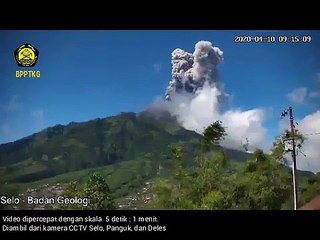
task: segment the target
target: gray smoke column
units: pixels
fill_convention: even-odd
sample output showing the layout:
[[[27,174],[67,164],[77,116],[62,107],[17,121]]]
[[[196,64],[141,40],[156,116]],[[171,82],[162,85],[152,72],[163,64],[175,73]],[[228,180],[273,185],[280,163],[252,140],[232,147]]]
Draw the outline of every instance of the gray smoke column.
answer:
[[[175,49],[172,53],[172,78],[167,88],[165,95],[166,101],[160,100],[155,101],[152,107],[155,112],[167,111],[186,129],[202,133],[204,128],[217,120],[221,120],[227,128],[228,135],[222,144],[228,148],[241,149],[242,142],[249,138],[250,150],[262,145],[266,131],[262,125],[265,115],[264,109],[253,109],[244,111],[240,109],[231,109],[222,113],[220,107],[224,100],[228,99],[228,95],[224,90],[219,80],[218,68],[223,60],[223,53],[218,47],[214,47],[212,43],[207,41],[199,41],[195,46],[193,54],[187,52],[179,48]]]
[[[170,100],[175,93],[194,93],[203,87],[206,82],[211,86],[216,84],[218,81],[218,65],[222,62],[223,58],[223,53],[218,47],[213,47],[211,42],[205,41],[199,41],[195,46],[195,50],[193,54],[187,52],[181,49],[175,49],[172,53],[172,79],[169,83],[166,93],[166,99]]]

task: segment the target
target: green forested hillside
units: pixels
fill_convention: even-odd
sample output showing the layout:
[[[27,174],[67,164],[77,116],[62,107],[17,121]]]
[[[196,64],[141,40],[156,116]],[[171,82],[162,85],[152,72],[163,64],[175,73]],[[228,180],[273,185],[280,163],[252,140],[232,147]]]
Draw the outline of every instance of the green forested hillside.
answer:
[[[170,146],[177,143],[183,148],[183,164],[186,169],[192,168],[196,162],[195,158],[201,150],[200,144],[201,136],[196,133],[183,128],[172,118],[166,114],[155,115],[146,111],[139,114],[131,113],[121,113],[115,116],[78,123],[73,122],[65,126],[59,125],[45,129],[40,132],[14,142],[0,145],[0,194],[16,194],[24,192],[28,189],[37,189],[43,186],[68,183],[75,180],[80,184],[84,183],[92,172],[98,172],[105,178],[110,186],[112,194],[117,200],[141,190],[146,182],[159,178],[170,179],[175,170],[175,163],[173,159]],[[218,147],[217,151],[222,150],[227,158],[230,169],[236,172],[252,155],[241,151],[225,149]],[[301,179],[307,184],[307,178]],[[308,172],[303,175],[314,175]]]
[[[184,142],[190,146],[186,149],[192,150],[192,146],[197,144],[198,135],[192,132],[183,129],[171,119],[161,120],[156,122],[146,116],[142,115],[138,117],[133,113],[124,113],[117,116],[89,121],[84,123],[71,123],[66,126],[59,125],[46,129],[41,132],[12,143],[0,145],[1,182],[29,182],[34,181],[64,173],[90,168],[108,165],[123,161],[133,160],[146,157],[151,158],[157,161],[168,158],[168,145],[180,141]]]

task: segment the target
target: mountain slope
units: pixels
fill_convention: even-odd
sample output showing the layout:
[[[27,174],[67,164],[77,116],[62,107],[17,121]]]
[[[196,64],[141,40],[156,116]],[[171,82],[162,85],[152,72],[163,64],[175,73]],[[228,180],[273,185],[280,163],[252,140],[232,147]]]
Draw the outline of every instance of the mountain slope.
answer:
[[[117,199],[136,194],[145,183],[157,178],[169,178],[173,175],[175,164],[171,157],[170,145],[178,143],[183,145],[184,153],[183,163],[188,168],[195,165],[194,157],[200,152],[200,135],[192,131],[188,131],[182,127],[167,112],[157,113],[146,111],[138,114],[132,113],[121,113],[115,116],[78,123],[73,122],[65,126],[57,125],[46,129],[40,132],[14,142],[0,145],[0,194],[15,195],[19,193],[24,193],[28,190],[39,191],[43,194],[56,184],[63,184],[75,180],[83,184],[92,172],[99,172],[108,180],[113,196]],[[233,169],[237,169],[242,166],[245,161],[250,158],[251,154],[235,150],[222,149],[226,154]],[[299,176],[314,174],[306,172]]]
[[[84,169],[93,168],[110,165],[124,161],[135,160],[151,160],[153,170],[157,169],[160,165],[168,168],[172,165],[171,156],[169,145],[176,143],[185,144],[185,164],[189,166],[193,165],[193,158],[199,151],[199,145],[200,135],[192,131],[189,131],[180,126],[167,112],[159,112],[145,111],[137,114],[131,112],[121,113],[115,116],[78,123],[73,122],[65,126],[57,125],[46,129],[40,132],[14,142],[0,145],[0,174],[1,178],[0,183],[20,183],[31,182],[55,176],[59,174],[67,173]],[[224,149],[230,159],[242,162],[249,158],[250,154],[241,151]]]
[[[2,183],[7,182],[27,182],[34,181],[60,174],[88,168],[110,165],[118,162],[144,158],[154,159],[155,163],[159,164],[161,160],[169,158],[170,153],[169,144],[180,142],[187,144],[190,151],[198,145],[199,135],[193,132],[184,129],[177,124],[172,118],[164,117],[156,119],[151,115],[145,112],[137,116],[135,113],[122,113],[115,116],[101,119],[97,119],[82,123],[71,123],[66,126],[59,125],[49,128],[25,138],[14,142],[0,145],[0,171]]]

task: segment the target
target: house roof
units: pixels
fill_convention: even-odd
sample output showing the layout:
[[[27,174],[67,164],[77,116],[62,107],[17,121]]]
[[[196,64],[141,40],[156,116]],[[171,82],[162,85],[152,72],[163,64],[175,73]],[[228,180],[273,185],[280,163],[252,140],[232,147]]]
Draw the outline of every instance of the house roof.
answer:
[[[300,210],[320,210],[320,195],[317,196],[300,208]]]

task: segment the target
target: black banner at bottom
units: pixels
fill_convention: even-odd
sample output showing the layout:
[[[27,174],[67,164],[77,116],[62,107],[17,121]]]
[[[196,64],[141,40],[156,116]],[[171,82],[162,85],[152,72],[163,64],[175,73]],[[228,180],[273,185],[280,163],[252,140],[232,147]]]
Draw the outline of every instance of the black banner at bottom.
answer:
[[[124,210],[112,211],[47,211],[43,210],[33,211],[15,210],[17,211],[0,211],[1,217],[1,234],[10,234],[14,233],[27,234],[51,233],[92,234],[155,234],[164,235],[178,233],[178,234],[187,235],[191,233],[209,233],[239,236],[243,234],[246,235],[253,231],[263,231],[264,234],[280,230],[288,233],[293,232],[288,229],[305,229],[309,232],[319,224],[320,215],[320,211],[187,211],[179,210],[173,211],[161,210],[157,211],[151,210],[136,210],[126,211]]]

